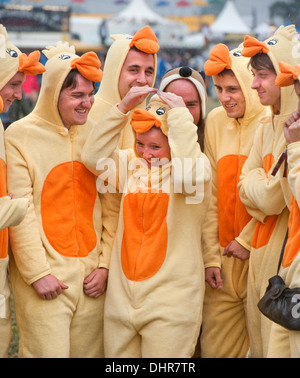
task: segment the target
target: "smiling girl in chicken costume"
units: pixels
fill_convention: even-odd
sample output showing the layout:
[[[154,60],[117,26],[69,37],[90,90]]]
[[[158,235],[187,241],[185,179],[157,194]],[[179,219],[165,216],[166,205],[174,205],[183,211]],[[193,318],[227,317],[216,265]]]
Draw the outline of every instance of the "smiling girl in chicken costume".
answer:
[[[202,306],[204,291],[204,276],[201,249],[201,229],[210,195],[211,170],[206,156],[202,154],[197,139],[197,128],[189,111],[180,97],[170,93],[159,92],[160,99],[157,95],[152,97],[146,110],[138,109],[133,112],[131,122],[135,135],[136,141],[134,150],[115,150],[120,133],[131,116],[130,112],[123,114],[116,108],[90,134],[83,151],[84,161],[92,169],[95,154],[100,158],[112,157],[120,172],[127,172],[127,176],[121,175],[118,182],[118,190],[123,193],[118,228],[112,254],[105,306],[105,357],[151,357],[191,357],[194,351],[202,319]],[[183,163],[184,158],[189,158],[191,171],[195,179],[196,161],[201,160],[200,179],[203,186],[200,197],[196,197],[198,190],[189,193],[183,189],[183,175],[171,176],[172,162],[176,160]],[[136,98],[147,93],[144,89],[136,88]],[[97,165],[100,173],[102,164],[100,159]],[[184,190],[175,192],[175,186]],[[106,171],[99,178],[105,179]]]
[[[17,225],[21,222],[25,215],[28,207],[28,199],[24,198],[19,198],[13,199],[8,195],[6,179],[6,160],[4,144],[4,129],[0,120],[0,177],[1,175],[0,185],[0,268],[0,357],[7,357],[8,349],[11,336],[10,310],[9,295],[10,294],[7,277],[8,255],[8,227]],[[34,75],[44,72],[45,68],[39,61],[40,53],[36,51],[27,56],[20,51],[17,47],[12,44],[8,37],[5,27],[0,24],[0,36],[1,46],[3,55],[0,56],[0,112],[7,111],[15,98],[21,96],[22,84],[26,74]]]
[[[101,81],[100,61],[94,52],[87,53],[80,57],[75,54],[75,49],[67,43],[58,42],[56,46],[51,46],[42,52],[47,56],[46,71],[43,75],[39,98],[33,111],[23,119],[12,124],[5,132],[8,172],[8,187],[16,197],[25,197],[29,199],[30,206],[22,223],[10,230],[13,257],[10,264],[17,322],[19,330],[19,357],[103,357],[102,330],[104,297],[98,292],[94,296],[90,291],[90,285],[107,269],[109,257],[102,254],[100,243],[101,235],[101,205],[97,194],[95,177],[81,163],[81,149],[93,123],[90,121],[86,122],[88,112],[93,102],[94,88],[93,83]]]
[[[279,61],[284,59],[291,64],[295,64],[300,46],[295,27],[291,25],[286,27],[281,26],[272,36],[263,42],[261,42],[250,36],[245,37],[242,54],[251,58],[250,62],[254,76],[252,88],[257,90],[261,103],[272,106],[272,116],[261,123],[258,128],[250,155],[242,170],[239,186],[239,194],[249,213],[253,215],[258,221],[253,235],[249,266],[247,307],[251,357],[267,357],[270,332],[272,322],[260,313],[257,307],[257,303],[264,294],[270,277],[276,274],[278,260],[288,224],[290,197],[291,193],[287,181],[285,171],[285,164],[280,164],[283,160],[286,143],[283,132],[283,125],[285,121],[296,108],[298,100],[293,87],[278,88],[275,83],[276,77],[279,72]],[[289,348],[283,348],[282,357],[289,356]]]

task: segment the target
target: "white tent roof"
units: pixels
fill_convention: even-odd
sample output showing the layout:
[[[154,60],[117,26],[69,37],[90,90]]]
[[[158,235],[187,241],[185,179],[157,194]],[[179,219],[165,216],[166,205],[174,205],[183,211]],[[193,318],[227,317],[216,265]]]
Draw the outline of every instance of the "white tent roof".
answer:
[[[156,35],[159,41],[160,47],[172,46],[177,47],[181,46],[187,33],[187,26],[183,23],[170,20],[161,16],[148,7],[144,0],[131,0],[131,3],[122,11],[114,17],[108,20],[108,34],[125,34],[134,35],[135,32],[146,25],[149,25]],[[107,42],[111,44],[111,40]]]
[[[130,4],[122,11],[114,17],[114,21],[119,22],[143,23],[146,24],[158,24],[156,23],[165,24],[169,24],[173,22],[167,19],[166,19],[153,11],[148,6],[143,0],[132,0]]]
[[[188,48],[202,48],[205,44],[205,38],[203,34],[204,33],[195,33],[185,36],[184,41],[184,46]]]
[[[247,24],[243,20],[239,14],[235,6],[232,1],[227,1],[227,2],[215,21],[211,26],[210,30],[213,35],[228,34],[246,34],[251,33],[251,30]]]

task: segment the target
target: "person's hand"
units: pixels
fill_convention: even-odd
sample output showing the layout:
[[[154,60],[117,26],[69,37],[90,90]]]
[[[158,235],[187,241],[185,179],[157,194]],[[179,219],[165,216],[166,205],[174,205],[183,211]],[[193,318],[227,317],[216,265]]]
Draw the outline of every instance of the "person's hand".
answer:
[[[181,96],[179,96],[170,92],[163,92],[159,90],[160,91],[157,91],[158,96],[171,108],[180,107],[186,107],[185,103]]]
[[[300,115],[297,116],[298,112],[294,112],[290,118],[284,123],[283,131],[286,139],[287,144],[289,144],[295,142],[300,141]]]
[[[49,300],[57,298],[57,296],[61,294],[64,289],[68,289],[68,286],[67,286],[56,278],[56,277],[50,274],[49,274],[34,282],[32,285],[41,299],[45,299]]]
[[[125,114],[129,111],[133,109],[144,101],[147,96],[151,93],[153,93],[157,92],[157,89],[149,87],[150,86],[142,86],[140,87],[132,87],[127,93],[122,100],[117,106],[120,111]]]
[[[214,289],[222,288],[223,286],[223,282],[221,276],[220,268],[214,267],[210,267],[205,269],[205,281]]]
[[[91,272],[85,279],[83,284],[83,288],[86,295],[90,297],[96,298],[100,296],[105,292],[107,284],[108,274],[108,270],[104,268],[98,268]]]
[[[235,240],[232,240],[224,250],[223,255],[229,257],[234,257],[239,259],[243,261],[249,259],[250,253],[250,252],[239,243]]]

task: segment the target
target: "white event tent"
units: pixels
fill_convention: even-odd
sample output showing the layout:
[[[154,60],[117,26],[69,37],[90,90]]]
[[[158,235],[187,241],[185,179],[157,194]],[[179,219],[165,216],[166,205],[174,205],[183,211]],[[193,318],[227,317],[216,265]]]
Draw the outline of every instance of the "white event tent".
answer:
[[[108,20],[107,23],[108,35],[113,34],[126,34],[133,35],[136,31],[145,26],[149,25],[155,33],[159,41],[160,47],[176,47],[182,46],[184,39],[188,32],[187,27],[184,23],[176,22],[163,17],[155,12],[146,4],[144,0],[131,0],[128,6],[114,17]],[[107,43],[113,42],[108,38]]]
[[[238,12],[233,2],[231,1],[227,1],[224,7],[216,19],[210,27],[211,38],[221,38],[229,34],[231,35],[238,34],[238,35],[245,34],[251,34],[251,29],[242,18]]]

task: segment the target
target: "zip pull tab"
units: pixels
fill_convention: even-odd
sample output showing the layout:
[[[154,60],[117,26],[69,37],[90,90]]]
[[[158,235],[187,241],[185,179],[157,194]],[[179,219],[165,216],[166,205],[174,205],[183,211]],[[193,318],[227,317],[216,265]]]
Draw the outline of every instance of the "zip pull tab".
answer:
[[[275,176],[277,173],[281,165],[284,163],[284,170],[283,177],[287,177],[287,169],[288,165],[287,160],[287,148],[285,148],[285,149],[278,160],[272,172],[271,173],[272,176]]]

